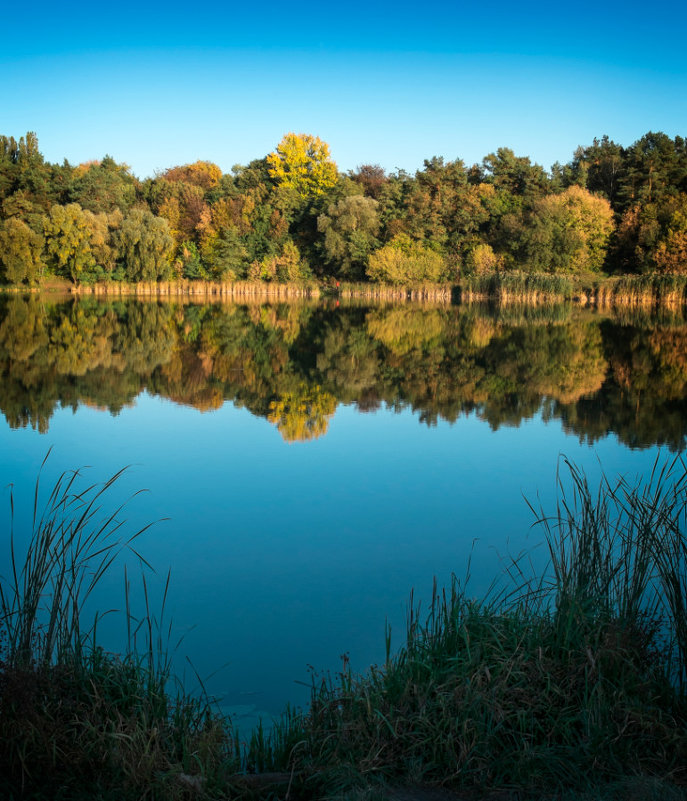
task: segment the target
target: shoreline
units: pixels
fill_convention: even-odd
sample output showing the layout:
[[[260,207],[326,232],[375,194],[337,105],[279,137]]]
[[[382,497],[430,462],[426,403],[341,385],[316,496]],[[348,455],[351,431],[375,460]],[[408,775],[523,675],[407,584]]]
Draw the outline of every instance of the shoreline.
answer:
[[[645,276],[626,275],[594,279],[593,283],[543,274],[509,273],[494,273],[479,277],[469,277],[455,284],[394,285],[369,283],[346,283],[334,286],[329,282],[309,282],[305,283],[188,281],[105,282],[75,285],[65,280],[51,279],[36,286],[2,286],[0,292],[8,294],[38,294],[72,296],[92,296],[100,298],[179,299],[238,302],[261,300],[282,302],[326,299],[351,302],[403,304],[407,303],[434,304],[445,306],[478,303],[494,303],[500,306],[521,305],[536,307],[569,303],[577,307],[605,311],[615,308],[649,310],[661,308],[675,310],[687,305],[687,276],[653,274]]]

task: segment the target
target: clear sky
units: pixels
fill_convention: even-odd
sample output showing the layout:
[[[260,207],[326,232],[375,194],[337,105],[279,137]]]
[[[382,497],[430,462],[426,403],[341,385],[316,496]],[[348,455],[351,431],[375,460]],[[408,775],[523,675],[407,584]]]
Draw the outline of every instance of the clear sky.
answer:
[[[174,165],[205,159],[216,162],[224,171],[268,154],[288,131],[314,133],[326,141],[341,171],[369,162],[413,172],[434,155],[473,163],[503,145],[549,168],[554,161],[567,162],[576,147],[604,134],[627,146],[649,130],[687,137],[687,3],[670,0],[658,5],[583,0],[566,4],[531,2],[405,2],[256,3],[123,2],[98,5],[77,0],[67,4],[28,4],[6,21],[0,52],[0,133],[18,137],[30,129],[36,132],[46,159],[76,163],[109,155],[130,165],[139,178]]]

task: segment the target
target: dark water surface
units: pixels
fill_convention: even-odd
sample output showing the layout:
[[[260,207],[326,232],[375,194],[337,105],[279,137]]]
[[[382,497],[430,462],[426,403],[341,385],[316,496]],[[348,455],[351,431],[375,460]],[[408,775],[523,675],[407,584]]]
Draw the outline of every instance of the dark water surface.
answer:
[[[87,477],[100,482],[125,465],[132,465],[111,493],[112,507],[140,488],[149,489],[126,507],[130,529],[165,517],[141,538],[138,548],[158,573],[149,580],[158,597],[171,568],[168,614],[173,620],[174,642],[183,634],[176,665],[183,670],[186,655],[225,708],[235,712],[278,712],[286,701],[304,703],[309,669],[337,671],[346,652],[357,670],[384,659],[384,620],[391,622],[393,643],[401,643],[409,590],[426,603],[435,575],[441,584],[471,568],[471,591],[478,596],[501,574],[506,556],[531,549],[533,565],[543,569],[546,556],[523,495],[553,510],[556,468],[562,453],[598,478],[600,461],[608,475],[647,473],[658,454],[683,449],[687,432],[687,325],[680,319],[609,318],[566,308],[492,311],[473,308],[182,305],[162,303],[51,302],[0,297],[0,476],[4,539],[9,533],[9,482],[15,485],[15,529],[19,537],[29,528],[33,489],[41,462],[52,447],[41,481],[46,489],[63,470],[91,465]],[[123,571],[119,564],[100,587],[96,603],[102,609],[123,606]],[[110,615],[101,630],[106,646],[122,647],[122,620]],[[6,575],[7,556],[3,549],[0,572]]]

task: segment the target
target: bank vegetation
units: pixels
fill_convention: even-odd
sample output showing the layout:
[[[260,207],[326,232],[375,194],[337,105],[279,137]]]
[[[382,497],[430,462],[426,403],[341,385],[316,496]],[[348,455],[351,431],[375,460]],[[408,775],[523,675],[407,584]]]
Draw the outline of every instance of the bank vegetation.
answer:
[[[568,163],[547,170],[503,146],[474,165],[432,157],[413,175],[400,171],[388,175],[379,165],[364,164],[345,174],[339,171],[326,143],[311,134],[288,133],[270,154],[227,172],[207,160],[168,168],[151,178],[139,179],[109,156],[77,165],[47,163],[40,152],[36,135],[0,136],[0,281],[6,286],[32,287],[60,277],[76,287],[96,286],[98,292],[178,294],[276,294],[280,297],[350,285],[374,297],[450,296],[458,284],[466,294],[543,297],[568,293],[566,281],[573,281],[573,295],[600,299],[663,296],[662,286],[687,275],[687,149],[684,138],[651,131],[627,147],[603,137],[577,149]],[[601,292],[583,293],[607,276],[621,276]],[[262,289],[231,289],[249,283]]]
[[[558,504],[554,510],[533,509],[551,558],[542,576],[530,574],[526,553],[505,566],[507,577],[480,600],[469,595],[469,580],[434,589],[426,612],[410,598],[405,644],[395,650],[387,633],[385,663],[356,676],[345,663],[338,677],[313,677],[311,702],[305,711],[287,710],[270,728],[241,733],[214,711],[210,698],[191,696],[171,681],[162,612],[153,612],[146,589],[146,608],[138,615],[124,602],[128,647],[123,655],[106,654],[97,643],[97,623],[86,625],[82,611],[90,593],[124,550],[136,556],[141,533],[123,534],[118,511],[104,512],[104,500],[115,477],[101,487],[83,487],[79,473],[63,474],[45,501],[37,486],[32,537],[23,556],[12,537],[9,570],[0,587],[0,760],[5,798],[136,799],[365,799],[390,797],[389,788],[443,788],[477,797],[496,790],[499,798],[580,799],[684,799],[687,782],[687,539],[687,467],[678,459],[655,466],[649,477],[606,479],[595,490],[576,466],[565,463],[560,474]]]

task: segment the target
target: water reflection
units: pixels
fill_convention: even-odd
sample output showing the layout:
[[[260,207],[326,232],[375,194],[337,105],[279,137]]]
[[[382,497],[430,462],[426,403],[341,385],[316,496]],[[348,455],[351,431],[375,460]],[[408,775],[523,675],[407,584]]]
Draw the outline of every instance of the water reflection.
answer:
[[[87,299],[58,303],[38,298],[13,296],[0,299],[0,409],[12,427],[31,426],[44,433],[57,406],[91,405],[117,413],[144,390],[203,411],[219,408],[227,399],[274,424],[286,441],[306,440],[324,436],[338,403],[354,404],[363,412],[386,404],[395,408],[411,407],[427,425],[475,412],[495,430],[504,425],[516,426],[541,410],[546,420],[560,418],[567,432],[590,444],[614,431],[623,443],[635,448],[666,444],[673,449],[683,449],[687,432],[687,326],[683,320],[614,319],[566,308],[492,311],[474,307],[427,308],[411,307],[335,307],[307,305],[222,306],[126,301],[110,304]]]

